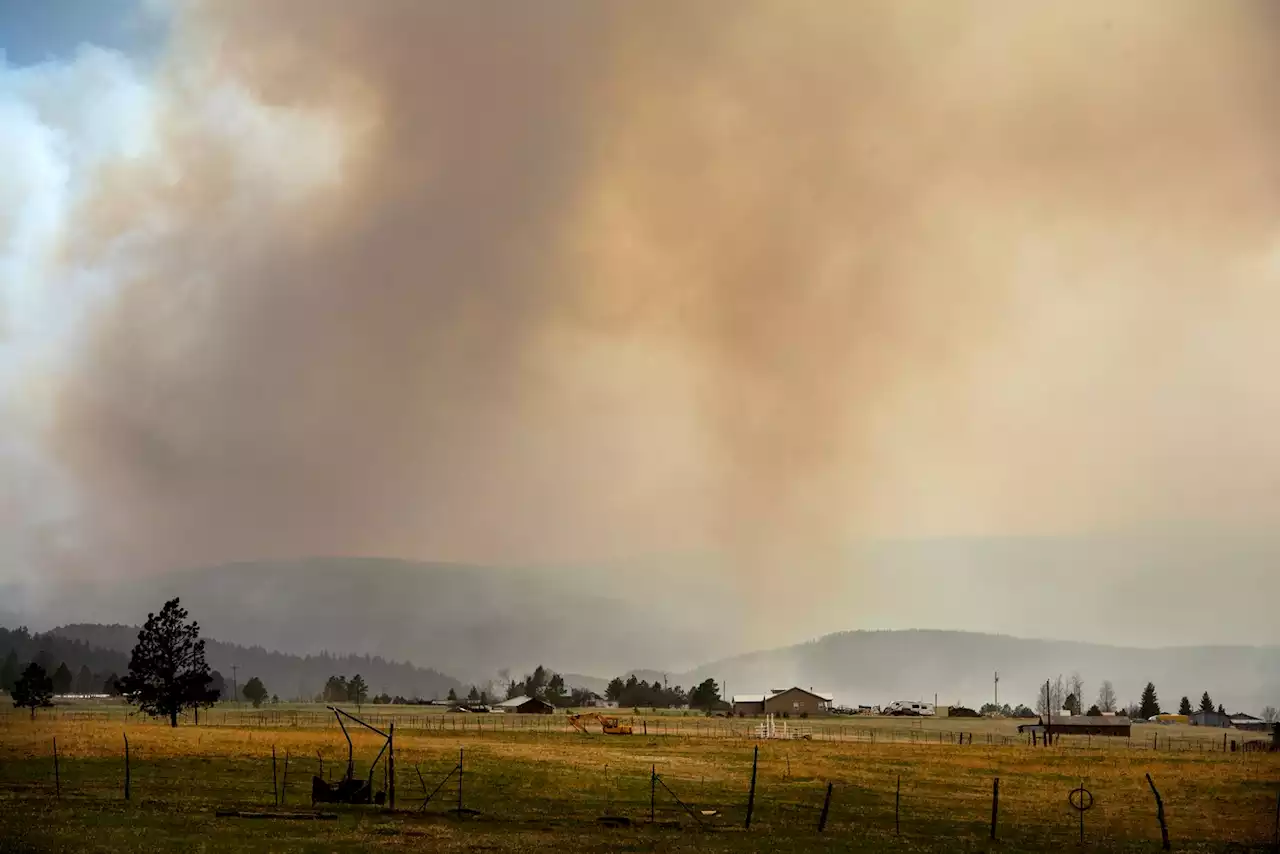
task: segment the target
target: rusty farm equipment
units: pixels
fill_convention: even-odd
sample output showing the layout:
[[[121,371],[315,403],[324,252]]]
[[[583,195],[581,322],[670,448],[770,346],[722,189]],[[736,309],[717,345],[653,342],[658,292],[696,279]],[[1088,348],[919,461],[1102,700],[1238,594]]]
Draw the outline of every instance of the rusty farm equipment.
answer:
[[[342,779],[331,783],[318,776],[312,777],[312,803],[382,804],[390,799],[390,806],[394,809],[394,724],[391,725],[391,733],[386,733],[353,715],[330,705],[348,745],[348,761]],[[383,737],[385,741],[369,768],[368,778],[363,779],[356,778],[354,772],[354,749],[350,734],[344,722],[344,717]],[[385,752],[387,756],[386,765],[388,785],[385,791],[375,791],[373,783],[374,770]]]

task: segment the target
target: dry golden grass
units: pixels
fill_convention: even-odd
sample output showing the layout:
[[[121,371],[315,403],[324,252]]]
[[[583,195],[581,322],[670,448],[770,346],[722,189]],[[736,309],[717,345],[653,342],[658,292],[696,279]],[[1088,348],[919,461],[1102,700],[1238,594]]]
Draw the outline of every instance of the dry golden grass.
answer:
[[[647,818],[651,768],[689,805],[720,812],[706,820],[722,831],[695,844],[683,836],[653,840],[636,831],[640,847],[746,850],[768,839],[799,849],[821,848],[837,836],[856,849],[880,850],[887,847],[978,846],[988,831],[993,777],[1001,778],[999,830],[1006,850],[1036,850],[1067,843],[1078,832],[1077,816],[1066,803],[1068,791],[1084,782],[1098,803],[1086,817],[1086,835],[1094,848],[1143,850],[1160,837],[1145,773],[1151,773],[1164,798],[1172,835],[1182,850],[1219,850],[1223,842],[1256,843],[1268,838],[1280,772],[1280,757],[1274,754],[1007,746],[814,741],[761,743],[753,835],[741,833],[754,743],[730,737],[582,736],[558,732],[396,729],[398,807],[414,808],[422,798],[417,772],[433,787],[465,753],[466,805],[480,810],[488,821],[476,826],[380,815],[369,807],[346,808],[338,824],[258,833],[273,841],[262,849],[224,823],[207,824],[213,809],[221,805],[260,806],[272,804],[271,751],[290,756],[289,805],[302,805],[322,755],[327,776],[342,772],[347,748],[337,729],[166,726],[114,720],[37,719],[7,716],[0,725],[0,810],[26,832],[42,834],[36,844],[60,840],[60,833],[102,825],[103,840],[128,847],[124,809],[154,827],[155,848],[181,847],[189,824],[218,835],[227,850],[269,850],[393,847],[411,840],[444,849],[476,843],[517,851],[550,833],[557,844],[611,850],[619,842],[594,826],[595,817],[607,812]],[[30,819],[48,808],[52,787],[51,744],[57,738],[64,794],[59,821],[32,831]],[[353,732],[357,773],[365,775],[382,739],[357,727]],[[135,800],[121,805],[123,733],[129,733]],[[658,788],[658,818],[693,823],[669,795]],[[827,836],[815,832],[827,781],[835,785]],[[893,836],[894,790],[900,777],[903,838]],[[452,781],[429,811],[438,814],[455,799]]]

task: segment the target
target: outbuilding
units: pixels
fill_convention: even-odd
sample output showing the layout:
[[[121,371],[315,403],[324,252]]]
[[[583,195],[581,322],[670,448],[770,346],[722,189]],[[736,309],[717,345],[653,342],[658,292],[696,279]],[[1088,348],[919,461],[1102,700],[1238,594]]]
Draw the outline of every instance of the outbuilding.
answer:
[[[540,698],[523,696],[518,696],[496,704],[494,708],[507,713],[530,714],[550,714],[555,710],[552,704]]]
[[[1204,726],[1211,727],[1228,728],[1232,726],[1231,718],[1225,714],[1221,714],[1217,712],[1203,711],[1198,711],[1190,715],[1189,723],[1194,726]]]

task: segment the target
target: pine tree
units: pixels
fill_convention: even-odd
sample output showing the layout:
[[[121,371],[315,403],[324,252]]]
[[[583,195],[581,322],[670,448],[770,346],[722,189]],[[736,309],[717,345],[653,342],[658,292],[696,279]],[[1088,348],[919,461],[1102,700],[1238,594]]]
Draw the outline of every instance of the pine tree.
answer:
[[[189,613],[180,606],[178,597],[166,602],[159,614],[150,613],[132,651],[128,674],[120,682],[121,690],[130,703],[136,704],[146,713],[169,718],[171,726],[176,727],[178,714],[184,709],[212,705],[217,699],[217,693],[210,687],[211,677],[204,653],[205,643],[199,636],[198,622],[186,622]]]
[[[451,688],[450,689],[447,696],[447,700],[451,702],[457,702],[458,700],[457,694],[455,689]]]
[[[480,700],[480,695],[477,687],[473,685],[471,688],[467,698],[469,702],[478,703]]]
[[[1199,707],[1199,712],[1212,713],[1215,711],[1215,705],[1207,691],[1205,691],[1202,696]]]
[[[30,708],[32,720],[38,707],[52,707],[53,685],[52,680],[40,665],[34,662],[27,666],[15,683],[13,694],[13,706]]]
[[[251,677],[241,690],[244,696],[252,703],[255,708],[260,707],[264,699],[268,696],[268,692],[264,685],[258,676]]]
[[[1149,682],[1143,691],[1140,702],[1138,714],[1140,717],[1148,719],[1159,715],[1161,712],[1155,687],[1153,683]]]
[[[73,682],[73,689],[76,694],[86,695],[96,693],[97,682],[87,665],[82,665]]]
[[[56,695],[65,695],[70,693],[73,684],[74,678],[70,670],[64,661],[59,664],[52,677],[53,690]]]
[[[1185,695],[1180,702],[1178,715],[1190,716],[1193,711],[1189,698]]]
[[[0,691],[12,694],[19,675],[18,661],[16,650],[11,649],[5,659],[3,665],[0,665]]]
[[[1222,716],[1226,715],[1225,709],[1223,705],[1219,704],[1217,708],[1217,713]]]
[[[357,673],[352,677],[347,686],[348,701],[353,702],[360,708],[368,695],[368,687],[361,675]]]

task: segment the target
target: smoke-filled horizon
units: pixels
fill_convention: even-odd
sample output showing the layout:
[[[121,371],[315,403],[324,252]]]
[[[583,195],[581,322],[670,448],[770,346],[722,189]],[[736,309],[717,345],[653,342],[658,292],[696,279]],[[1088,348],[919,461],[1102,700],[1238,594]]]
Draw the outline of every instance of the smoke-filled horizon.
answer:
[[[930,2],[408,2],[147,0],[138,12],[167,22],[146,56],[90,45],[44,63],[0,68],[0,580],[131,579],[218,563],[329,554],[526,565],[707,553],[751,607],[797,632],[817,590],[837,589],[849,623],[890,624],[907,608],[917,624],[954,625],[982,571],[956,552],[946,593],[913,605],[852,544],[884,538],[936,541],[970,538],[1252,536],[1280,522],[1275,317],[1280,304],[1279,16],[1272,2],[1082,2],[1054,8],[1002,0],[942,7]],[[1202,569],[1179,562],[1162,576],[1171,612],[1193,612],[1211,578],[1260,602],[1278,593],[1276,578],[1245,559]],[[1084,554],[1071,569],[1104,588],[1110,610],[1085,622],[1098,628],[1144,603],[1137,584],[1163,567]],[[1279,639],[1261,611],[1239,621],[1242,637]],[[1138,615],[1168,638],[1170,621]]]

